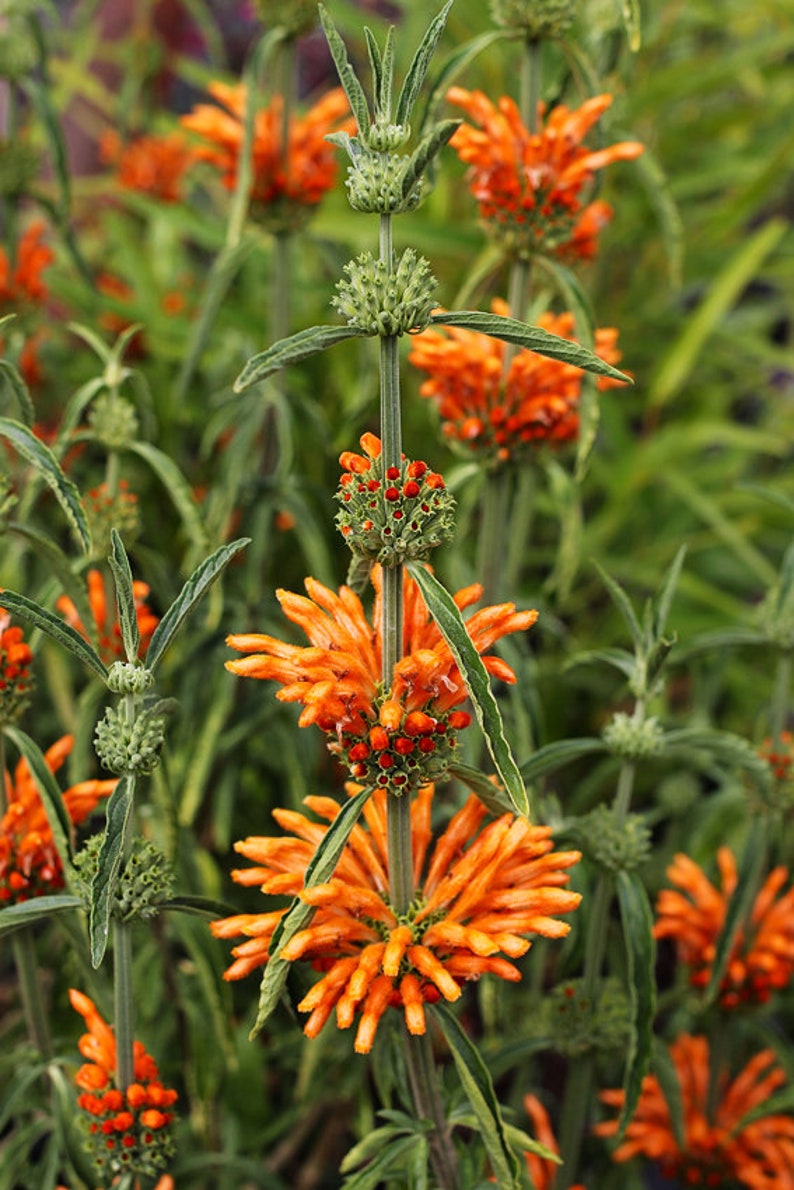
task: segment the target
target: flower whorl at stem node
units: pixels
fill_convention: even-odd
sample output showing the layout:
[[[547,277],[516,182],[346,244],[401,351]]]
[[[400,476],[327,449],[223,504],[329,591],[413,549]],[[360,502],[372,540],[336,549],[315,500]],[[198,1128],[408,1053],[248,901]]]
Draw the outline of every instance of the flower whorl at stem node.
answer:
[[[111,691],[118,694],[143,694],[151,688],[155,679],[152,672],[141,665],[129,662],[117,661],[112,664],[109,670],[107,681],[108,686]]]
[[[623,712],[617,712],[602,733],[603,739],[613,754],[627,760],[632,760],[659,755],[664,749],[664,731],[657,719],[653,717],[637,720]]]
[[[40,154],[29,144],[19,140],[12,141],[0,137],[0,196],[18,196],[26,193],[38,172],[40,164]]]
[[[337,283],[338,294],[333,297],[331,303],[350,325],[369,335],[391,336],[424,330],[429,324],[438,282],[430,271],[429,263],[408,247],[396,261],[396,267],[390,270],[385,261],[373,257],[371,253],[365,252],[343,267],[348,279]]]
[[[127,722],[124,707],[106,707],[104,718],[96,725],[94,742],[97,755],[104,767],[115,774],[132,773],[149,774],[156,768],[165,739],[165,717],[161,712],[163,705],[161,700],[151,708],[140,710],[132,723]]]
[[[626,1044],[629,1031],[630,1009],[628,997],[617,979],[605,979],[595,994],[587,994],[583,980],[572,980],[556,986],[544,1001],[537,1027],[543,1035],[553,1039],[555,1049],[566,1057],[575,1058],[591,1052],[614,1053]]]
[[[490,5],[492,18],[495,24],[503,27],[521,29],[530,40],[558,37],[566,31],[572,23],[576,6],[576,0],[491,0]]]
[[[93,403],[88,420],[97,441],[107,450],[118,450],[126,447],[138,437],[139,423],[137,413],[132,403],[124,398],[108,393],[101,393]]]
[[[580,821],[580,833],[582,849],[589,858],[610,872],[631,871],[641,866],[649,858],[651,846],[651,832],[639,814],[632,814],[619,818],[612,806],[599,805]]]
[[[420,176],[408,184],[408,171],[412,169],[411,157],[399,153],[374,151],[359,146],[354,163],[348,167],[346,185],[350,206],[355,210],[365,213],[394,214],[410,212],[418,206],[423,195],[424,181]]]
[[[408,559],[426,559],[432,549],[450,539],[454,532],[454,498],[447,490],[442,477],[429,469],[424,461],[402,458],[400,465],[384,469],[379,438],[366,433],[360,440],[364,455],[344,451],[339,460],[346,473],[342,476],[336,497],[341,504],[336,523],[354,554],[387,567],[401,564]]]
[[[150,919],[157,915],[163,902],[173,894],[174,882],[172,867],[162,850],[150,841],[138,835],[133,837],[131,854],[122,867],[117,880],[111,911],[113,917],[122,920],[129,920],[135,917]],[[103,836],[99,834],[90,837],[75,858],[76,891],[83,899],[88,910],[90,904],[90,887],[98,866],[98,858]]]

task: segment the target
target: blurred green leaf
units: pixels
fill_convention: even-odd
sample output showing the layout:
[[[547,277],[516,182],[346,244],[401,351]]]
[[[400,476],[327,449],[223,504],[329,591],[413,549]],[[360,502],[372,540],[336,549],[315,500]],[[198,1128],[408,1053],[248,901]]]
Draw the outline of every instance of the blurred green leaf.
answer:
[[[99,656],[87,641],[69,625],[42,606],[24,596],[4,588],[2,592],[2,605],[9,611],[32,624],[70,652],[102,678],[106,683],[108,675],[107,669]]]
[[[97,860],[97,869],[91,884],[91,903],[89,921],[89,930],[92,966],[96,969],[101,965],[108,943],[113,902],[122,861],[124,843],[128,833],[134,804],[135,776],[128,774],[123,774],[108,801],[106,825]]]
[[[363,331],[349,326],[314,326],[306,329],[278,342],[263,352],[252,357],[245,366],[234,384],[234,391],[238,393],[289,365],[299,362],[317,353],[346,340],[365,336]]]
[[[58,501],[84,551],[88,553],[91,547],[90,532],[77,487],[64,473],[51,450],[24,424],[5,418],[0,418],[0,436],[10,443],[27,462],[34,467],[50,488]]]
[[[81,908],[83,903],[80,897],[69,894],[54,894],[41,896],[0,909],[0,935],[34,924],[46,922],[50,917],[63,912]]]
[[[637,872],[618,871],[616,881],[627,960],[627,982],[632,1010],[630,1041],[623,1086],[625,1097],[619,1121],[618,1139],[621,1140],[638,1104],[644,1078],[650,1067],[653,1045],[653,1026],[656,1008],[655,945],[653,934],[653,914],[646,891]]]
[[[127,662],[132,664],[137,660],[140,641],[140,635],[135,604],[132,573],[128,557],[121,538],[115,529],[111,529],[111,552],[108,562],[114,578],[117,610]]]

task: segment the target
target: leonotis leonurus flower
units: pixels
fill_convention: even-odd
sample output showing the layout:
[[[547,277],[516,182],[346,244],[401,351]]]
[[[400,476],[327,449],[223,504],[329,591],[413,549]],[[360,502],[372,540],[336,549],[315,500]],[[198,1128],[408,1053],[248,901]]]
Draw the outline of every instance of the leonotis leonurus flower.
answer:
[[[10,614],[0,606],[0,723],[11,723],[18,719],[28,704],[33,685],[30,667],[33,655],[31,649],[24,639],[22,627],[10,625]]]

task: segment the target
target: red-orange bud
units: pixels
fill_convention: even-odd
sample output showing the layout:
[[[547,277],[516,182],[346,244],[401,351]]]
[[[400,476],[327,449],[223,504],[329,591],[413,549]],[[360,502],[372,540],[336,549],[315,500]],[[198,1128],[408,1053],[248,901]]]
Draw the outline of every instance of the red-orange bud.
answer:
[[[408,714],[403,725],[403,729],[407,736],[412,736],[427,735],[433,732],[436,726],[436,720],[425,713],[420,711],[415,711]]]
[[[376,725],[369,731],[369,741],[372,747],[376,751],[382,751],[389,747],[389,734],[382,726]]]

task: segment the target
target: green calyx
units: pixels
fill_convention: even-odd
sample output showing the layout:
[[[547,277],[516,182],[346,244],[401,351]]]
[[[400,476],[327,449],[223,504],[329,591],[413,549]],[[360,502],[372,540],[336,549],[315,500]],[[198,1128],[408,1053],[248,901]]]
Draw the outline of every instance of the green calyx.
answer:
[[[543,1034],[552,1038],[556,1049],[566,1057],[573,1058],[592,1052],[607,1054],[619,1051],[626,1043],[629,1034],[630,1004],[625,991],[617,979],[606,979],[594,995],[589,995],[585,990],[583,980],[572,980],[555,987],[545,999],[537,1027]]]
[[[576,0],[491,0],[490,5],[492,18],[495,24],[505,28],[521,30],[531,40],[559,37],[568,30],[572,23],[576,7]]]
[[[390,270],[385,262],[365,252],[343,267],[348,279],[339,282],[332,304],[351,326],[368,335],[399,335],[426,329],[435,303],[436,280],[427,261],[408,247],[397,260],[394,268]]]
[[[582,848],[586,855],[601,867],[612,873],[633,871],[644,864],[650,855],[651,845],[651,832],[640,815],[633,814],[618,817],[613,807],[601,805],[582,818],[577,832]]]
[[[97,441],[107,450],[119,450],[129,446],[138,437],[139,423],[137,413],[132,403],[117,394],[105,392],[100,394],[92,404],[88,420],[92,431]]]
[[[110,666],[107,682],[110,691],[119,694],[132,694],[141,695],[147,692],[153,686],[155,679],[154,674],[143,666],[135,663],[117,661]]]
[[[634,760],[658,755],[664,750],[664,731],[655,716],[638,720],[622,712],[617,712],[602,733],[603,738],[612,753],[626,760]]]
[[[140,710],[132,722],[127,721],[124,707],[108,707],[102,720],[96,725],[94,741],[96,753],[104,767],[111,772],[119,774],[125,773],[148,774],[156,768],[164,742],[166,717],[162,712],[163,702],[159,701],[151,708]]]
[[[116,885],[111,912],[114,918],[124,921],[137,917],[151,919],[159,913],[161,905],[173,895],[174,879],[171,866],[165,855],[156,845],[140,836],[133,836],[131,854],[120,872]],[[99,834],[89,838],[75,858],[75,889],[89,908],[91,884],[98,867],[98,858],[103,836]]]

